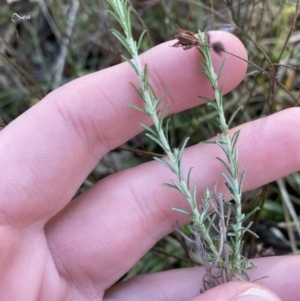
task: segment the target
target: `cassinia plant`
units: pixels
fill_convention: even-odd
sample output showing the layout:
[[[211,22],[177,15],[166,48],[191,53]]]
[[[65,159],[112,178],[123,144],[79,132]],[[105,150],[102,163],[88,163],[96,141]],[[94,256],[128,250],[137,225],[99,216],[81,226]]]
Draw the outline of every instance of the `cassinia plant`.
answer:
[[[159,158],[154,158],[176,174],[177,180],[171,180],[171,184],[164,184],[177,190],[186,198],[192,210],[188,211],[178,208],[172,209],[191,216],[191,223],[190,228],[194,239],[189,238],[177,228],[180,233],[187,239],[192,241],[199,251],[207,273],[203,281],[205,290],[225,282],[231,281],[232,277],[249,280],[246,270],[254,267],[252,263],[241,255],[243,244],[243,236],[249,229],[252,223],[244,224],[250,215],[258,208],[246,215],[242,213],[242,205],[241,201],[243,180],[245,172],[239,178],[238,165],[238,152],[236,145],[239,134],[239,130],[231,136],[229,132],[230,125],[238,110],[233,114],[227,123],[223,109],[222,90],[218,88],[218,80],[223,68],[216,74],[213,68],[210,52],[214,45],[210,46],[206,34],[199,31],[196,37],[198,40],[197,47],[202,56],[201,65],[204,73],[209,80],[214,90],[215,100],[208,100],[208,105],[212,106],[218,113],[217,123],[221,131],[217,136],[217,140],[210,142],[219,146],[226,155],[227,162],[218,157],[225,170],[222,174],[232,199],[232,203],[224,202],[222,194],[218,193],[216,184],[213,192],[205,190],[201,206],[197,204],[197,186],[190,187],[190,179],[192,168],[190,168],[186,179],[182,171],[182,157],[188,138],[184,142],[180,148],[171,148],[168,139],[168,121],[164,127],[163,122],[167,109],[167,105],[160,106],[167,92],[159,98],[156,94],[154,89],[148,80],[148,65],[142,66],[139,59],[138,52],[144,33],[140,37],[138,42],[134,41],[131,31],[130,8],[125,0],[107,0],[114,11],[108,11],[122,26],[124,34],[112,28],[113,33],[131,55],[130,59],[122,56],[135,71],[139,79],[140,87],[133,86],[144,102],[143,108],[133,105],[129,106],[151,117],[154,124],[153,128],[141,124],[147,131],[146,135],[161,146],[170,161]],[[221,51],[223,47],[215,47],[215,51]],[[179,45],[184,46],[183,43],[175,43]],[[185,49],[192,48],[185,45]]]

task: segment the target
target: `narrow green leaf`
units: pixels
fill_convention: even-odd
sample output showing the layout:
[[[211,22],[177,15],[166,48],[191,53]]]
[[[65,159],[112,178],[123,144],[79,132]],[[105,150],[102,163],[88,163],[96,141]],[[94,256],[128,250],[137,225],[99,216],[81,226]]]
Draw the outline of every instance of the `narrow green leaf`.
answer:
[[[232,200],[236,205],[237,206],[241,206],[241,201],[236,194],[230,194],[230,196]]]
[[[150,83],[148,81],[148,87],[149,87],[152,94],[152,100],[156,100],[155,101],[157,100],[157,96],[154,90],[154,89]],[[155,109],[157,109],[156,106]]]
[[[113,12],[110,10],[106,10],[106,12],[110,14],[117,20],[119,24],[122,24],[122,22],[118,15]]]
[[[174,170],[172,166],[167,162],[163,159],[157,157],[153,157],[153,159],[159,162],[165,166],[169,169],[174,173]]]
[[[223,90],[224,92],[224,85],[222,85],[219,91],[220,95],[223,96],[224,94]],[[220,99],[223,100],[223,99],[224,98]]]
[[[221,162],[221,163],[225,168],[232,178],[232,173],[229,166],[225,161],[218,157],[215,158],[220,162]]]
[[[131,23],[130,12],[130,8],[126,5],[128,4],[124,4],[124,9],[122,10],[125,10],[125,23],[127,24],[128,32],[130,32],[130,36],[131,34]]]
[[[228,134],[228,129],[226,124],[221,124],[223,123],[219,122],[219,127],[223,133]]]
[[[238,149],[235,149],[234,152],[234,156],[233,154],[234,162],[233,160],[235,167],[234,165],[234,169],[238,170],[237,169],[237,164],[239,156],[239,154]]]
[[[181,160],[184,150],[188,141],[189,141],[190,137],[187,137],[184,141],[181,147],[180,148],[178,156],[180,159]]]
[[[234,148],[236,147],[236,143],[237,143],[240,132],[240,130],[239,130],[235,132],[234,133],[231,139],[233,149]]]
[[[197,70],[203,74],[205,74],[206,70],[205,71],[207,64],[206,66],[205,62],[198,60],[197,60],[200,66],[200,68],[198,65]]]
[[[148,83],[148,64],[145,64],[144,69],[144,74],[143,78],[145,87],[148,88],[149,84]]]
[[[127,56],[121,55],[121,59],[122,58],[133,68],[137,75],[139,75],[139,73],[136,67],[131,60],[126,57]]]
[[[221,173],[224,178],[226,182],[227,183],[225,183],[232,195],[233,193],[233,196],[236,192],[233,185],[231,181],[228,177],[223,171],[222,173]]]
[[[228,159],[229,153],[228,155],[227,145],[224,143],[220,143],[220,141],[216,141],[216,143],[223,151],[226,155]]]
[[[175,207],[172,207],[172,210],[182,213],[188,215],[192,215],[192,213],[183,209]]]
[[[160,140],[158,139],[160,138],[155,138],[157,137],[149,133],[146,133],[145,135],[154,141],[163,149],[164,149],[163,145],[162,145]]]
[[[241,194],[242,193],[242,189],[245,176],[246,172],[246,170],[243,170],[239,184],[238,193]]]
[[[157,132],[150,127],[144,124],[140,123],[140,124],[142,127],[153,135],[157,137],[158,137],[157,134]]]
[[[144,30],[140,36],[137,44],[137,50],[139,50],[141,45],[142,40],[146,32],[146,30]]]
[[[187,177],[187,185],[189,191],[190,189],[190,181],[191,173],[193,169],[193,168],[192,166],[189,170]]]
[[[143,90],[137,87],[132,83],[129,84],[135,89],[135,90],[139,95],[144,102],[144,95]]]
[[[168,90],[165,92],[164,93],[159,99],[157,102],[156,106],[156,110],[160,105],[161,103],[169,92],[171,90]]]
[[[203,99],[209,103],[215,101],[213,99],[203,96],[199,95],[201,96],[198,96],[198,98],[202,98]]]
[[[217,76],[217,80],[215,81],[218,81],[222,73],[226,59],[223,59],[219,70]],[[220,90],[220,94],[223,95],[223,94]]]
[[[162,128],[163,122],[164,119],[168,108],[168,104],[165,104],[161,112],[159,117],[160,121],[161,128]]]
[[[200,141],[199,144],[216,144],[216,141],[214,140],[208,140],[204,141]]]
[[[169,127],[170,119],[167,119],[166,123],[165,124],[165,132],[164,130],[165,134],[166,140],[169,145]]]
[[[176,157],[176,161],[178,173],[178,177],[180,181],[183,180],[183,176],[182,169],[181,159],[178,155],[178,150],[177,148]]]
[[[125,38],[118,30],[114,29],[112,29],[112,32],[119,41],[120,41],[130,54],[132,54],[132,51],[128,43]]]
[[[248,213],[243,219],[242,222],[244,222],[245,221],[257,211],[261,208],[258,207],[256,207]]]
[[[138,111],[142,113],[147,115],[146,110],[145,112],[144,108],[134,105],[130,104],[125,105],[130,108]]]
[[[241,106],[237,108],[232,114],[227,124],[228,128],[230,128],[232,122],[237,114],[243,107],[244,106]]]
[[[167,187],[178,190],[179,192],[181,192],[180,189],[179,191],[177,187],[178,186],[175,186],[171,184],[167,183],[163,183],[162,185],[166,187]]]
[[[227,158],[228,162],[230,162],[230,156],[227,151],[227,149],[224,149],[222,148]],[[217,143],[217,144],[219,147],[221,146]]]
[[[207,231],[210,232],[212,224],[214,223],[216,217],[216,213],[214,211],[207,227]]]
[[[219,140],[222,144],[227,146],[227,143],[226,143],[224,134],[219,134],[218,132],[217,136]]]
[[[253,221],[250,221],[247,226],[244,227],[239,230],[242,231],[242,232],[244,236],[244,233],[248,232],[248,231],[251,227],[253,223]]]
[[[176,186],[179,191],[185,196],[186,196],[186,195],[182,189],[181,185],[176,182],[175,180],[171,180],[171,182],[172,182],[174,186]]]
[[[212,106],[219,114],[221,111],[217,104],[215,103],[217,102],[211,101],[207,103],[207,105]]]
[[[198,187],[196,183],[195,182],[194,186],[192,199],[194,208],[197,208],[197,203]]]

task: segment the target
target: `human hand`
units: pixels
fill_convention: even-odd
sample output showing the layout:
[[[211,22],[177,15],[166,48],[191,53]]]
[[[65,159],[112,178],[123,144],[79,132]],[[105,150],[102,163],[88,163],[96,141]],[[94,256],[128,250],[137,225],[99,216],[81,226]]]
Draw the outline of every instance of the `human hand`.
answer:
[[[84,77],[59,88],[10,124],[0,134],[0,189],[1,193],[0,206],[1,217],[0,300],[114,300],[232,300],[249,288],[261,296],[265,291],[266,300],[271,300],[272,291],[284,300],[299,300],[299,257],[273,257],[256,260],[257,269],[250,272],[251,277],[269,276],[255,283],[237,282],[225,284],[199,295],[204,272],[202,268],[182,269],[140,276],[111,287],[124,274],[161,238],[173,231],[176,219],[181,224],[188,223],[188,218],[170,209],[175,206],[187,209],[187,205],[178,192],[166,188],[160,185],[172,177],[169,171],[157,162],[151,162],[112,175],[104,179],[74,200],[70,201],[80,185],[103,156],[141,131],[140,122],[150,124],[150,120],[140,113],[124,106],[129,103],[139,105],[141,101],[128,82],[137,82],[134,71],[125,63]],[[298,109],[289,109],[260,120],[255,121],[239,126],[242,130],[239,138],[240,170],[247,169],[244,189],[249,190],[299,170],[299,122]],[[199,105],[198,95],[212,97],[211,87],[205,78],[196,68],[197,50],[184,51],[168,47],[173,43],[168,42],[154,48],[142,55],[142,59],[149,64],[150,81],[160,94],[169,89],[170,114]],[[204,188],[211,187],[214,182],[223,183],[221,176],[222,167],[214,158],[222,155],[217,147],[209,145],[197,145],[186,150],[184,161],[184,166],[194,166],[194,180],[198,182],[200,196]],[[242,79],[246,70],[246,63],[226,54],[226,62],[220,82],[225,84],[225,92],[232,90]],[[226,50],[246,58],[245,50],[238,40],[229,33],[210,33],[210,39],[222,42]],[[217,70],[224,58],[215,53],[213,59]],[[218,190],[225,191],[221,183]]]

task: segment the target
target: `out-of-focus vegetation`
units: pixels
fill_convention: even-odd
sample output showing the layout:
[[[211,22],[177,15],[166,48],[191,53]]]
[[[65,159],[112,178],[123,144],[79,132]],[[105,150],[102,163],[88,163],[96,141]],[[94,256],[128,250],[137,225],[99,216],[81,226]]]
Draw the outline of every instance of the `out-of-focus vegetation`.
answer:
[[[0,1],[0,115],[6,124],[12,121],[54,89],[80,76],[112,66],[121,62],[120,55],[124,51],[109,30],[120,26],[105,12],[108,6],[105,0],[33,1]],[[300,57],[300,18],[295,17],[296,5],[291,2],[268,0],[257,1],[247,0],[202,1],[184,0],[134,0],[132,4],[133,33],[138,38],[144,28],[148,31],[141,46],[142,52],[173,37],[177,26],[191,31],[216,29],[231,32],[239,37],[247,48],[250,62],[266,70],[270,75],[263,74],[250,63],[247,75],[239,87],[225,97],[226,109],[229,117],[240,105],[244,106],[244,110],[235,118],[233,126],[240,124],[298,105],[299,99],[300,75],[299,71]],[[249,211],[257,204],[263,209],[254,218],[256,229],[266,247],[272,246],[276,253],[299,252],[299,239],[291,213],[292,208],[299,217],[300,207],[300,175],[298,173],[245,195],[245,210]],[[114,151],[103,159],[77,192],[80,193],[108,174],[140,163],[152,159],[149,154],[142,151],[160,152],[159,148],[141,134],[130,141],[120,149]],[[170,135],[173,145],[179,145],[186,136],[190,136],[190,145],[211,138],[219,131],[211,121],[215,114],[209,106],[200,106],[185,112],[172,116]],[[161,241],[130,271],[129,275],[191,265],[193,264],[177,257],[187,257],[172,234]],[[245,252],[253,255],[257,242],[249,242]],[[15,12],[20,16],[30,16],[30,19],[20,20],[15,14],[13,23],[11,18]],[[278,238],[274,233],[280,230],[284,238]],[[289,198],[282,198],[286,191]],[[296,27],[290,32],[293,23]]]

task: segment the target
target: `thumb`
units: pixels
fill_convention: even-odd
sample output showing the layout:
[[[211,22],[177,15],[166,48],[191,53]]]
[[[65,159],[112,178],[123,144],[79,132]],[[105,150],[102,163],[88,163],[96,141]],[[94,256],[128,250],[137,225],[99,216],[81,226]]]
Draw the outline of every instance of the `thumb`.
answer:
[[[249,282],[230,282],[232,283],[227,283],[214,288],[209,290],[204,293],[199,295],[190,301],[211,301],[215,300],[222,301],[281,301],[281,299],[273,292],[267,288],[260,285]]]

